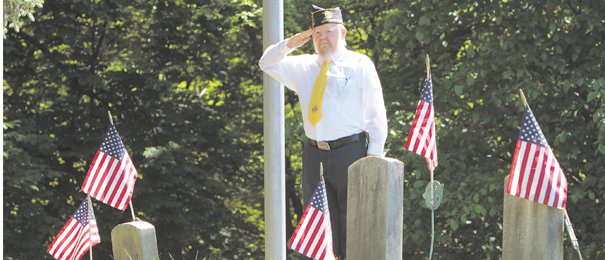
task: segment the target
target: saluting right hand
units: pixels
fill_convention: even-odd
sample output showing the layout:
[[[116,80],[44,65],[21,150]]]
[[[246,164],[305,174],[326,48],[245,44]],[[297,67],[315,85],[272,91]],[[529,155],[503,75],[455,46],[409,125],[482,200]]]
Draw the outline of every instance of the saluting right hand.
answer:
[[[297,48],[303,45],[310,40],[313,33],[313,29],[312,28],[305,31],[298,33],[291,37],[287,40],[287,46],[290,48]]]

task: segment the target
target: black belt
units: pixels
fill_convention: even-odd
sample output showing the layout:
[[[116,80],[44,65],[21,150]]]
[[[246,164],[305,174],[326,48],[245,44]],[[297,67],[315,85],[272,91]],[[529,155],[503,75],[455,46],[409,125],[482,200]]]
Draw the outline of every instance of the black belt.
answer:
[[[309,144],[321,150],[325,150],[326,151],[336,149],[344,145],[361,140],[366,140],[366,135],[365,131],[360,133],[349,136],[344,137],[333,141],[318,141],[308,138],[307,137]]]

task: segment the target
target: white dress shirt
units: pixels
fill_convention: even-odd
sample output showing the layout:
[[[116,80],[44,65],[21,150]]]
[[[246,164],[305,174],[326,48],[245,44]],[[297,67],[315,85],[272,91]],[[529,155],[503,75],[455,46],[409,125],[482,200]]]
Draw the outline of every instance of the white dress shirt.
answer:
[[[373,62],[365,55],[347,50],[343,48],[331,56],[326,89],[322,102],[322,119],[314,126],[308,121],[308,107],[314,84],[323,62],[319,55],[307,55],[287,56],[294,50],[287,46],[286,39],[267,48],[259,62],[260,68],[281,83],[298,94],[303,118],[305,134],[309,138],[319,141],[331,141],[365,131],[369,132],[369,139],[368,154],[383,156],[385,143],[387,135],[387,121],[381,85]]]

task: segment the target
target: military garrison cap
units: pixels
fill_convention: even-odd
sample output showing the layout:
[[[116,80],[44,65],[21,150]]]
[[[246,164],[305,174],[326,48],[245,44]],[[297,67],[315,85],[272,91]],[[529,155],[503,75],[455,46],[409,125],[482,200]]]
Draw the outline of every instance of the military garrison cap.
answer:
[[[342,14],[340,9],[338,7],[325,9],[312,4],[312,13],[311,11],[312,19],[312,27],[314,27],[329,23],[343,24]]]

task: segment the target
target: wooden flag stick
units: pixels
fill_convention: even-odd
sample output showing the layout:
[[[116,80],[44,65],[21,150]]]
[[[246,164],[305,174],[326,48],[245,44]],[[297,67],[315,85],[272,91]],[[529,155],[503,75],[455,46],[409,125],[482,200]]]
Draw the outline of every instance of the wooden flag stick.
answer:
[[[430,170],[430,179],[431,195],[431,206],[434,207],[434,187],[433,183],[434,181],[434,177],[433,170]]]
[[[110,111],[108,109],[108,114],[111,126],[112,125],[114,124],[113,121],[112,116]]]
[[[523,102],[524,106],[528,106],[527,100],[522,89],[519,90],[521,98]]]
[[[134,221],[136,220],[134,211],[132,203],[132,198],[131,198],[130,202],[129,206],[130,204],[131,213],[133,221]]]
[[[580,251],[578,241],[575,235],[571,222],[566,209],[564,211],[565,216],[564,214],[565,225],[569,236],[571,241],[574,248],[577,252],[580,260],[582,260],[583,259]]]
[[[428,53],[426,56],[426,64],[427,78],[431,77],[430,76],[430,59]]]
[[[93,247],[92,236],[91,219],[92,221],[92,205],[90,195],[87,195],[88,205],[88,216],[89,240],[89,252],[90,260],[93,260],[92,247]]]
[[[431,195],[430,201],[431,205],[431,242],[429,256],[429,260],[432,260],[433,249],[434,245],[434,236],[435,238],[434,231],[434,212],[435,208],[434,195],[434,179],[433,168],[432,170],[430,166],[429,168],[430,172],[430,179]],[[428,54],[427,57],[428,59]]]
[[[323,177],[323,164],[324,163],[320,162],[320,176]]]

